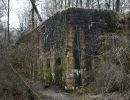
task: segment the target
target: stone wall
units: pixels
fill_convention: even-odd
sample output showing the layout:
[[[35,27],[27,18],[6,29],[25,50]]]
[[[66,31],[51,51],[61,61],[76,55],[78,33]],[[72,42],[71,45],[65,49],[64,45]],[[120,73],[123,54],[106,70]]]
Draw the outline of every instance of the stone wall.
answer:
[[[98,44],[99,42],[98,37],[99,35],[108,34],[116,31],[118,19],[118,16],[113,12],[109,10],[79,9],[81,8],[70,8],[70,9],[60,12],[56,14],[47,20],[41,25],[37,27],[37,28],[28,33],[24,35],[18,40],[17,44],[19,51],[19,55],[23,51],[26,57],[24,57],[24,62],[28,62],[24,65],[30,68],[29,76],[33,79],[39,79],[43,81],[47,85],[55,84],[60,86],[62,87],[66,86],[66,89],[73,89],[82,85],[83,82],[84,72],[89,74],[89,72],[91,73],[93,65],[93,56],[98,55],[100,55],[100,48]]]

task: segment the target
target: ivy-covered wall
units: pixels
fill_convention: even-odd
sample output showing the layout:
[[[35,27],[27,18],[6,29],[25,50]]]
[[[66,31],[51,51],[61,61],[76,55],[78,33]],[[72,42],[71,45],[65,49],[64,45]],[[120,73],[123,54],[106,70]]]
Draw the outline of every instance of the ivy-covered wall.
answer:
[[[108,34],[116,31],[117,27],[118,18],[117,14],[112,11],[108,10],[101,10],[74,8],[70,8],[70,9],[60,12],[59,12],[47,20],[42,24],[35,29],[28,33],[24,35],[18,40],[17,45],[20,53],[19,54],[22,52],[28,51],[29,52],[25,55],[24,62],[27,61],[26,62],[25,66],[29,67],[30,71],[29,73],[30,78],[35,79],[39,79],[43,81],[48,86],[52,84],[54,84],[58,85],[62,87],[66,86],[66,89],[73,89],[78,86],[82,85],[83,72],[84,70],[91,71],[92,69],[93,63],[92,63],[94,54],[95,55],[99,55],[100,54],[99,49],[99,44],[98,46],[99,41],[97,37],[102,34]]]

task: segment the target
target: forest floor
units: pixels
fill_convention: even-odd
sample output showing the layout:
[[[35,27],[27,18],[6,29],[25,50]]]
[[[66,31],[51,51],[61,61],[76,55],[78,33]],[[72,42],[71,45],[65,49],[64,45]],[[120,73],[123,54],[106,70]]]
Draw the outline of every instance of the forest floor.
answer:
[[[126,91],[126,93],[121,93],[117,92],[105,94],[97,94],[87,93],[82,90],[79,90],[69,93],[65,91],[60,89],[60,88],[56,86],[52,86],[48,88],[44,88],[44,85],[39,81],[34,81],[32,85],[33,90],[38,93],[39,96],[44,98],[42,99],[45,100],[130,100],[130,91]],[[19,79],[12,71],[9,67],[10,66],[6,66],[4,61],[1,60],[0,63],[0,100],[30,100],[28,97],[27,90],[23,83]],[[16,96],[17,95],[19,96]]]
[[[46,99],[44,100],[70,100],[71,98],[72,93],[65,92],[65,91],[60,89],[59,87],[55,86],[51,86],[47,88],[44,88],[44,85],[39,81],[35,81],[33,85],[32,86],[35,91],[42,97]]]
[[[31,88],[42,98],[44,99],[42,100],[130,100],[129,97],[130,99],[130,91],[126,91],[122,93],[120,92],[107,93],[105,94],[93,93],[93,91],[91,92],[87,92],[85,88],[78,89],[72,92],[68,92],[59,88],[58,86],[54,86],[54,85],[47,88],[45,88],[44,84],[40,81],[34,80],[36,81],[32,81],[28,79],[23,77]]]
[[[59,87],[55,86],[51,86],[48,88],[44,88],[44,84],[39,81],[33,81],[31,86],[32,88],[39,96],[43,98],[43,100],[130,100],[130,91],[127,91],[122,93],[116,92],[104,94],[96,94],[84,92],[85,89],[81,89],[71,92],[66,92],[65,90],[61,90]],[[32,100],[27,98],[29,97],[29,96],[27,92],[27,89],[18,77],[5,62],[6,61],[2,60],[0,62],[0,100]]]
[[[63,90],[62,91],[59,87],[55,86],[51,86],[48,88],[44,88],[44,85],[39,81],[35,81],[32,86],[35,91],[42,97],[45,98],[42,100],[130,100],[129,97],[130,99],[130,91],[128,91],[121,93],[117,92],[102,94],[86,93],[83,89],[79,89],[75,91],[71,92],[67,92]]]
[[[63,90],[56,86],[51,86],[48,88],[44,88],[44,85],[39,81],[33,81],[32,87],[35,92],[37,92],[38,95],[44,99],[42,100],[130,100],[130,91],[127,91],[122,93],[116,92],[104,94],[95,94],[84,92],[85,91],[81,89],[71,92],[67,92]],[[29,95],[27,87],[24,84],[19,78],[13,71],[8,64],[4,58],[0,56],[1,60],[0,61],[0,100],[31,100]]]
[[[4,58],[3,60],[3,56],[2,58],[0,54],[0,59],[1,57],[0,62],[0,100],[29,100],[28,88],[27,90],[27,88],[19,78],[12,70],[8,64]]]
[[[28,86],[24,84],[23,80],[21,80],[21,79],[14,69],[11,65],[12,57],[10,55],[12,51],[11,51],[12,49],[8,46],[10,45],[5,44],[7,45],[2,45],[6,43],[4,41],[4,43],[0,41],[0,100],[33,100],[38,98],[29,88]],[[6,47],[7,46],[9,47]],[[33,98],[35,99],[32,99]]]

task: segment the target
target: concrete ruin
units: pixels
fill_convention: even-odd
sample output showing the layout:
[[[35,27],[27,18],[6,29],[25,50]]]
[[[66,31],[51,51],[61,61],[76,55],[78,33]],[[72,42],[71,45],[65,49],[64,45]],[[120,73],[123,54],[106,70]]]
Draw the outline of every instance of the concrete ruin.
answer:
[[[19,52],[25,52],[22,54],[27,56],[23,58],[25,59],[22,61],[27,63],[23,66],[25,66],[29,67],[30,72],[29,73],[30,76],[43,81],[46,85],[47,86],[54,84],[65,88],[66,89],[74,89],[83,85],[85,81],[84,77],[87,77],[90,82],[89,75],[93,69],[94,67],[94,56],[99,55],[100,55],[100,47],[98,44],[99,42],[97,37],[102,34],[108,34],[116,31],[118,19],[117,15],[113,11],[107,10],[82,9],[80,8],[70,8],[70,9],[60,12],[59,12],[47,20],[42,24],[30,32],[29,32],[25,35],[21,36],[17,43]],[[88,74],[88,76],[85,76],[84,75],[84,73]]]

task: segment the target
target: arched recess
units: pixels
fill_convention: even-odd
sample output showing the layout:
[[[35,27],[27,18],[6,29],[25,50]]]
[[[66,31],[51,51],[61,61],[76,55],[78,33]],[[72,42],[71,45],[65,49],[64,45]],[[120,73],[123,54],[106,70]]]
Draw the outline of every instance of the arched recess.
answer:
[[[61,64],[61,58],[60,57],[56,59],[55,64],[56,66],[60,66]]]
[[[46,64],[48,69],[49,67],[50,69],[50,59],[47,59]]]
[[[63,72],[61,64],[62,62],[60,57],[58,57],[57,59],[56,57],[55,64],[55,84],[62,87],[63,85],[62,74],[62,70]]]

